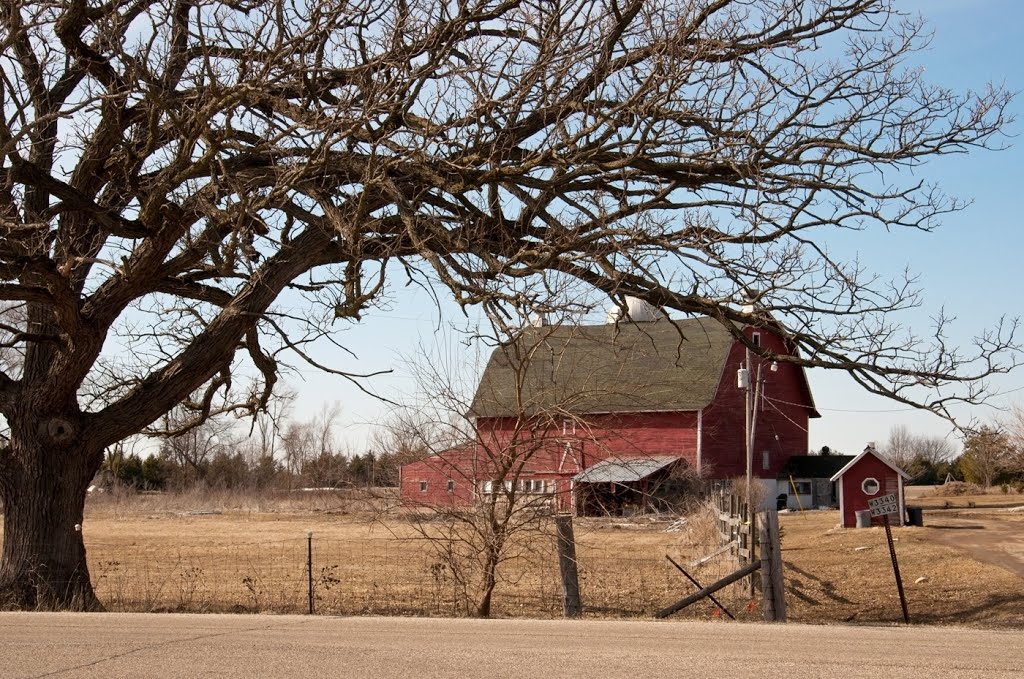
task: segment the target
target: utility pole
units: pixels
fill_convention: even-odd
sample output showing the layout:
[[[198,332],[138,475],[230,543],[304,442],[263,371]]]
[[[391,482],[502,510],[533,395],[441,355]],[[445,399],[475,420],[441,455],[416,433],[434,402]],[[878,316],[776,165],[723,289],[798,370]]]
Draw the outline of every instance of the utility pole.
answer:
[[[752,491],[753,477],[753,459],[757,420],[756,413],[757,404],[761,396],[763,380],[762,369],[763,365],[760,360],[755,373],[752,369],[753,353],[748,345],[745,352],[745,362],[738,372],[738,387],[745,391],[745,436],[746,482],[747,526],[747,544],[753,559],[753,547],[756,533],[755,518],[757,509],[753,505],[753,495]],[[770,367],[771,373],[778,370],[777,363],[773,361]],[[753,579],[751,579],[751,593],[753,593]]]

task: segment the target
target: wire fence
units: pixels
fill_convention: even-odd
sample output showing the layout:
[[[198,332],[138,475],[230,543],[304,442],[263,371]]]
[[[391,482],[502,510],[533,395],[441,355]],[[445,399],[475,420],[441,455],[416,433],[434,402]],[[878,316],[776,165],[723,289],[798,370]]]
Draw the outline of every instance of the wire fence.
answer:
[[[472,586],[441,554],[437,542],[388,536],[345,540],[303,536],[288,540],[255,542],[137,545],[114,542],[88,544],[90,570],[96,594],[109,611],[242,612],[306,613],[312,609],[317,614],[458,616],[471,614]],[[585,615],[608,617],[646,617],[696,589],[666,558],[664,548],[624,550],[608,548],[600,536],[589,535],[577,542],[577,561]],[[498,616],[558,617],[562,609],[562,592],[554,536],[533,535],[527,544],[512,545],[498,569],[498,582],[494,592],[492,614]],[[689,571],[707,585],[735,569],[735,556],[725,553]],[[719,593],[718,599],[735,614],[750,609],[749,595],[741,585]],[[704,555],[716,545],[673,550],[672,556],[680,565]],[[683,613],[689,616],[714,616],[720,613],[717,606],[701,604]]]

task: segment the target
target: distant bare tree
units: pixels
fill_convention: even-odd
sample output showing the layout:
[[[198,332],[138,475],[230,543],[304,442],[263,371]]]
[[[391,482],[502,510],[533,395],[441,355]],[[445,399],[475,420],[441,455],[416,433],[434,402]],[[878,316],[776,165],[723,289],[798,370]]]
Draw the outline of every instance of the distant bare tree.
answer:
[[[950,465],[956,453],[955,445],[946,437],[919,435],[912,433],[906,425],[895,425],[890,431],[890,435],[881,450],[892,462],[912,476],[915,483],[932,484],[941,482],[951,470]]]
[[[299,361],[357,379],[311,354],[310,343],[339,343],[331,328],[336,319],[356,320],[392,293],[391,276],[444,290],[461,305],[488,303],[531,310],[519,282],[563,277],[582,291],[641,297],[656,305],[714,317],[738,336],[743,325],[781,325],[800,354],[778,359],[846,371],[867,390],[947,414],[952,403],[983,399],[982,378],[1017,364],[1014,322],[981,334],[971,355],[948,342],[944,314],[923,338],[898,325],[902,311],[920,302],[912,275],[894,282],[832,255],[827,246],[834,229],[933,229],[942,215],[965,206],[918,177],[927,158],[998,145],[1011,94],[995,86],[967,96],[928,84],[911,62],[929,35],[921,20],[899,14],[891,0],[780,2],[776,0],[479,0],[474,2],[337,0],[309,3],[255,0],[101,2],[5,0],[0,6],[0,298],[26,308],[26,327],[3,340],[24,357],[20,374],[0,370],[0,412],[9,424],[9,441],[0,445],[0,493],[5,505],[0,591],[3,606],[97,608],[80,531],[86,488],[111,444],[144,430],[198,390],[195,417],[265,410],[283,361]],[[736,303],[743,291],[756,302],[753,313]]]
[[[953,441],[947,437],[935,436],[918,436],[916,442],[916,459],[925,461],[934,466],[937,466],[943,463],[948,463],[956,456],[957,452],[956,446]]]
[[[313,428],[309,423],[292,421],[286,425],[282,438],[282,446],[285,470],[288,476],[289,484],[289,490],[294,480],[300,476],[303,468],[308,460],[312,458],[312,452],[315,448],[315,439]]]
[[[905,425],[896,425],[891,428],[888,439],[880,451],[899,467],[906,470],[918,455],[919,437],[911,433],[910,429]]]
[[[278,392],[269,404],[267,409],[259,413],[253,418],[248,438],[243,447],[246,453],[247,462],[251,465],[258,464],[262,459],[278,460],[282,455],[282,430],[290,413],[297,395],[294,390],[289,389]]]
[[[341,413],[340,405],[336,403],[332,405],[323,404],[318,414],[308,421],[291,421],[286,425],[282,439],[285,468],[289,476],[289,483],[302,476],[310,465],[315,461],[320,460],[320,467],[328,466],[332,468],[331,474],[335,475],[336,471],[333,457],[341,458],[343,452],[338,449],[335,432]]]
[[[1004,470],[1018,479],[1024,480],[1024,406],[1018,403],[1012,406],[1008,415],[1002,419],[1000,424],[1008,439],[1009,447],[1004,464]]]
[[[170,460],[181,473],[181,477],[176,479],[177,485],[182,488],[205,480],[211,462],[218,453],[233,453],[237,439],[233,422],[218,418],[206,419],[192,426],[180,427],[185,422],[190,421],[191,415],[176,409],[163,418],[161,431],[176,431],[173,435],[165,436],[158,453]]]

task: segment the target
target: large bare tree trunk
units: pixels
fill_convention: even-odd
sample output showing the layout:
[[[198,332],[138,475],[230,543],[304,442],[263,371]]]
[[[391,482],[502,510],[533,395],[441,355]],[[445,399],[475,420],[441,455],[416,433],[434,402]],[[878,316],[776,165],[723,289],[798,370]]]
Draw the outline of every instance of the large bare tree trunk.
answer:
[[[81,528],[86,490],[102,459],[102,451],[77,439],[78,428],[69,419],[54,417],[26,417],[14,423],[8,455],[0,477],[0,489],[4,510],[2,561],[0,565],[0,605],[4,608],[80,610],[100,610],[101,606],[92,589]]]

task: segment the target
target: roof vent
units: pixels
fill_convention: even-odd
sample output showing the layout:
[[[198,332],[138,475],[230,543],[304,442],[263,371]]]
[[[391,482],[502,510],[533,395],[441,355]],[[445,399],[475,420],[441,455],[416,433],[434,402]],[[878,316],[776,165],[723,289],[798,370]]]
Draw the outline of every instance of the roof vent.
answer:
[[[626,313],[624,318],[622,308],[618,306],[613,306],[608,310],[606,319],[607,324],[614,324],[626,319],[636,322],[654,322],[665,315],[658,309],[646,301],[632,296],[625,296]]]

